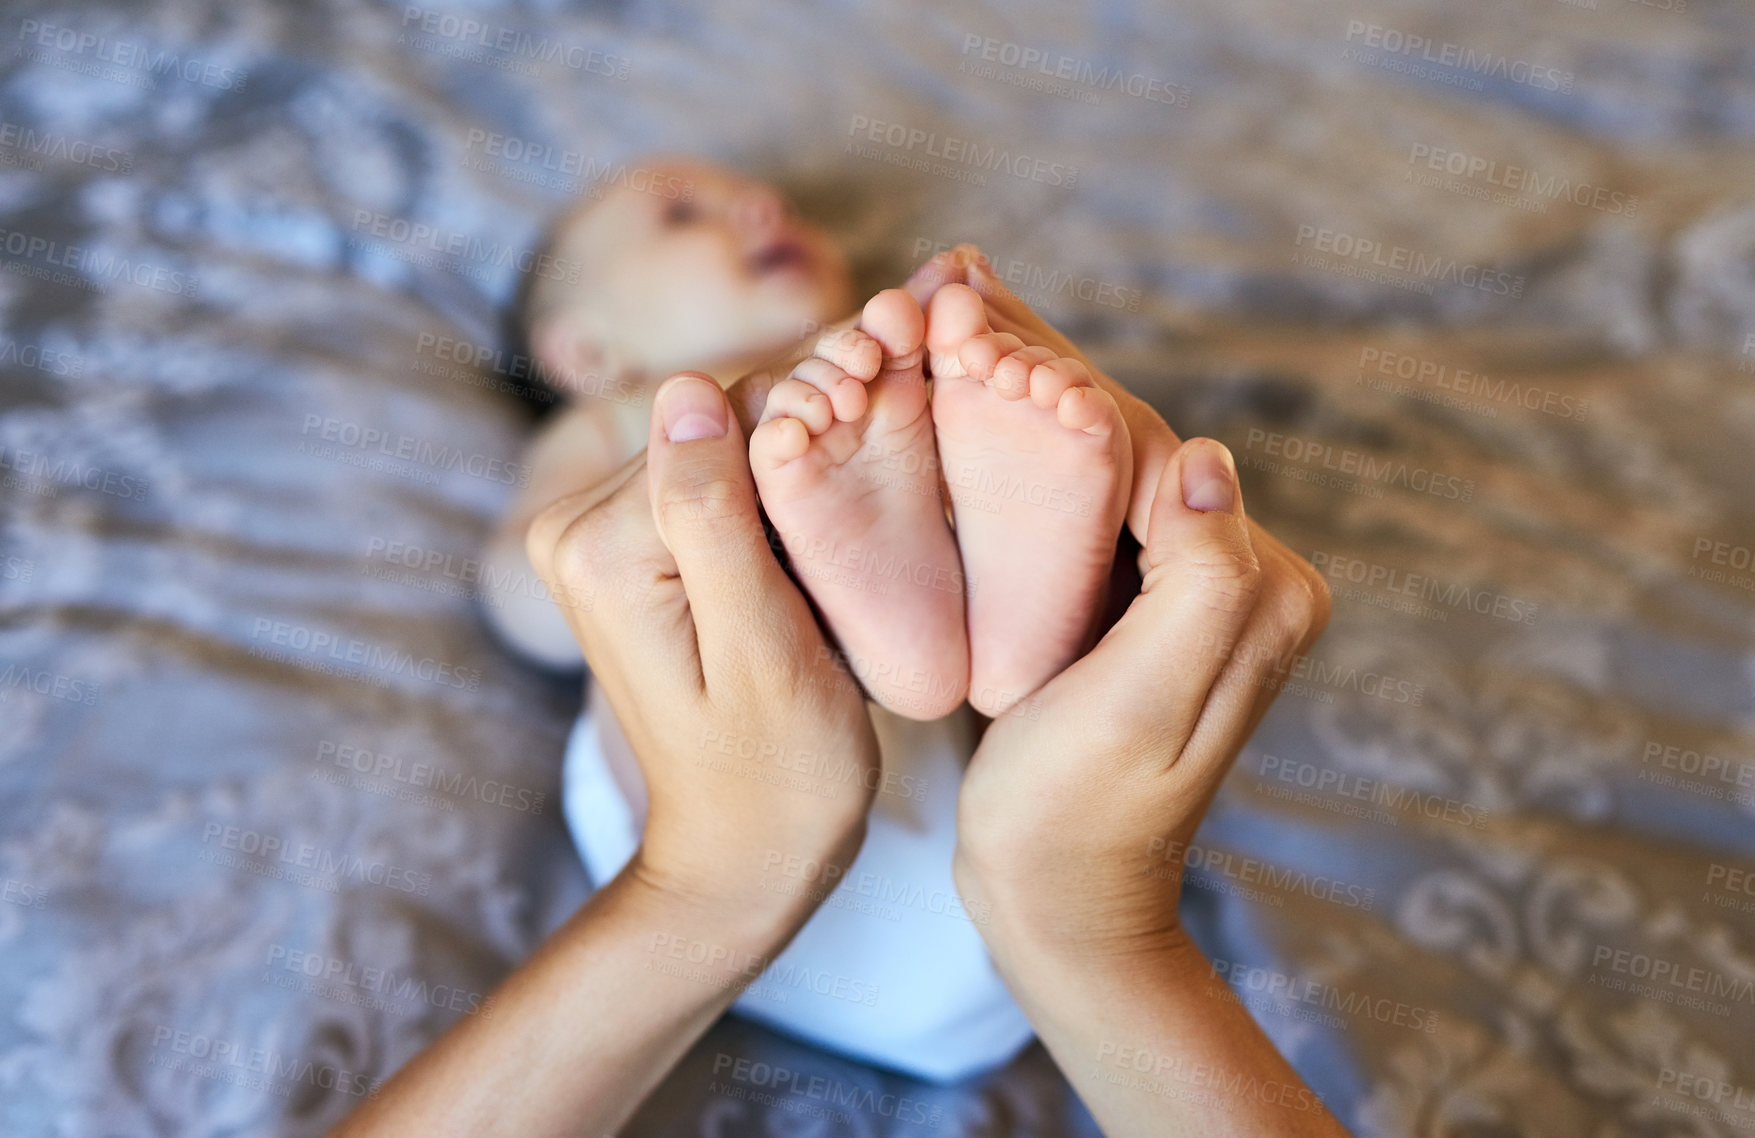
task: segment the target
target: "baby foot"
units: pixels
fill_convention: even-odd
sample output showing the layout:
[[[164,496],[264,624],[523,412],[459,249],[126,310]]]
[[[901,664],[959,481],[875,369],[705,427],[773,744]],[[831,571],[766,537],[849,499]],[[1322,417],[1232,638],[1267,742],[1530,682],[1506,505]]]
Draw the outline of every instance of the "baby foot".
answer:
[[[964,621],[964,574],[944,510],[929,401],[923,374],[925,319],[915,300],[894,288],[878,294],[865,306],[858,328],[826,333],[811,356],[771,389],[760,423],[750,435],[750,462],[762,504],[783,542],[794,570],[846,654],[848,664],[873,699],[903,716],[925,720],[940,718],[958,707],[966,695],[969,661]]]
[[[970,702],[985,715],[998,715],[1056,675],[1087,650],[1100,614],[1131,481],[1131,448],[1119,408],[1081,362],[991,330],[980,295],[965,285],[949,283],[934,293],[929,304],[927,342],[933,386],[932,413],[965,572],[981,587],[968,595],[967,613],[971,662]]]

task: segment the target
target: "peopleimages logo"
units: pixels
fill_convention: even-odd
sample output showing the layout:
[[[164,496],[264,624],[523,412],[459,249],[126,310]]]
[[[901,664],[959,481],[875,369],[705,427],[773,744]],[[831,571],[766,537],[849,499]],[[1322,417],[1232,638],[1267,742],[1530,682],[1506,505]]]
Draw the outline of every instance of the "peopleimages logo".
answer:
[[[942,1119],[942,1108],[922,1101],[844,1083],[838,1080],[791,1070],[785,1067],[722,1053],[716,1055],[713,1068],[714,1076],[727,1076],[735,1083],[788,1093],[837,1107],[857,1110],[880,1117],[892,1118],[901,1123],[937,1127]]]
[[[299,452],[321,457],[334,457],[337,450],[365,452],[425,467],[438,472],[458,471],[488,481],[521,487],[529,486],[531,467],[527,464],[514,462],[477,452],[469,452],[409,435],[393,435],[379,428],[307,412],[302,423]],[[309,443],[313,437],[327,447]]]
[[[1494,379],[1483,373],[1373,346],[1364,346],[1358,364],[1361,379],[1368,381],[1367,373],[1409,381],[1470,399],[1500,405],[1511,405],[1568,419],[1584,420],[1589,408],[1588,400],[1542,388],[1502,379]]]
[[[1438,254],[1430,254],[1405,246],[1391,244],[1312,224],[1302,224],[1298,228],[1294,244],[1302,249],[1307,243],[1319,253],[1372,268],[1406,275],[1413,280],[1426,283],[1449,284],[1497,295],[1521,298],[1526,278]]]
[[[0,337],[0,366],[15,366],[42,371],[51,375],[67,377],[79,377],[83,375],[84,362],[80,357],[61,351],[27,343],[22,344],[13,339]]]
[[[1533,169],[1455,150],[1422,143],[1413,143],[1408,158],[1410,177],[1417,166],[1457,177],[1481,182],[1519,194],[1550,201],[1564,199],[1576,205],[1611,214],[1633,215],[1638,211],[1638,196],[1554,175],[1544,175]]]
[[[477,48],[498,53],[508,58],[531,63],[559,64],[573,70],[618,79],[627,79],[631,62],[624,57],[535,35],[527,31],[408,4],[402,14],[405,42],[411,28],[415,34],[451,42],[461,47]],[[521,73],[532,74],[528,69],[520,69]]]
[[[1592,967],[1647,982],[1650,988],[1635,988],[1636,994],[1668,997],[1664,1002],[1676,1002],[1677,993],[1697,994],[1709,998],[1721,998],[1743,1003],[1755,1003],[1755,980],[1695,966],[1686,966],[1676,961],[1600,944],[1593,948]],[[1601,984],[1612,989],[1621,990],[1617,984]]]
[[[948,168],[1003,173],[1016,178],[1068,189],[1075,188],[1079,171],[1074,167],[1021,153],[1015,153],[996,144],[985,144],[916,127],[855,115],[849,128],[850,148],[856,143],[880,143],[898,155],[935,160]],[[858,156],[867,157],[866,148],[858,147]]]
[[[1709,1075],[1699,1075],[1666,1067],[1660,1070],[1658,1088],[1672,1091],[1681,1096],[1744,1112],[1755,1112],[1755,1091],[1722,1080]]]
[[[1417,1032],[1434,1033],[1438,1024],[1438,1012],[1385,997],[1375,997],[1350,989],[1293,976],[1270,969],[1214,956],[1210,966],[1213,977],[1225,980],[1231,989],[1243,996],[1252,995],[1306,1005],[1355,1017],[1362,1016],[1388,1026],[1406,1027]]]
[[[1375,890],[1324,875],[1311,875],[1300,869],[1290,869],[1256,858],[1190,843],[1155,837],[1150,840],[1148,854],[1166,864],[1147,868],[1148,875],[1168,879],[1175,876],[1175,867],[1179,865],[1197,873],[1228,878],[1245,886],[1260,885],[1281,893],[1301,894],[1313,900],[1332,902],[1343,907],[1371,911],[1375,902]],[[1191,878],[1188,884],[1211,888],[1209,883]],[[1282,903],[1277,897],[1271,903],[1277,906]]]
[[[127,173],[134,165],[133,153],[52,132],[40,132],[17,123],[0,120],[0,147],[37,160],[65,161],[85,166],[104,172]],[[40,170],[40,164],[31,168]]]
[[[263,969],[271,976],[277,971],[308,979],[333,989],[351,989],[377,997],[391,1004],[423,1004],[439,1009],[474,1014],[481,1011],[484,1018],[493,1018],[493,1000],[479,993],[444,984],[431,984],[419,977],[398,973],[393,969],[365,966],[318,952],[307,951],[276,943],[270,946]]]
[[[335,893],[341,880],[381,886],[424,897],[431,893],[432,873],[417,871],[378,860],[368,861],[354,854],[335,851],[279,835],[210,821],[203,826],[201,860],[236,868],[286,870],[290,879]],[[242,858],[228,856],[228,852],[246,856]],[[280,876],[272,871],[262,876]]]
[[[1311,565],[1329,578],[1443,605],[1451,609],[1464,610],[1514,623],[1535,624],[1541,611],[1538,603],[1489,590],[1448,582],[1423,574],[1319,550],[1310,554]]]
[[[472,692],[480,688],[481,669],[459,666],[430,657],[414,658],[411,652],[319,629],[261,616],[253,622],[251,656],[300,666],[300,657],[309,658],[307,663],[326,674],[345,675],[356,665],[377,673],[372,679],[380,686],[387,686],[390,676],[404,676]]]
[[[236,1040],[161,1026],[155,1027],[149,1064],[239,1086],[244,1089],[273,1090],[286,1095],[286,1084],[299,1084],[361,1097],[375,1098],[382,1080],[363,1072],[352,1072],[335,1066],[284,1054],[269,1048],[253,1047]]]
[[[80,245],[72,245],[16,230],[0,229],[0,250],[16,264],[57,267],[69,270],[83,278],[83,286],[104,292],[110,283],[123,282],[173,295],[192,297],[197,292],[198,280],[193,274],[142,261],[100,252]],[[59,283],[77,283],[70,280]]]
[[[557,188],[585,188],[586,196],[597,200],[610,188],[624,188],[668,200],[687,202],[694,200],[694,183],[664,169],[591,158],[580,152],[512,135],[471,128],[466,135],[466,151],[479,156],[466,162],[471,168],[489,170],[515,180]]]
[[[93,61],[140,73],[141,82],[133,85],[152,87],[156,78],[170,77],[220,90],[238,91],[244,88],[247,78],[244,70],[186,57],[169,50],[153,50],[140,45],[33,19],[26,19],[21,22],[18,38],[27,48],[50,48],[65,55],[89,57]]]
[[[48,896],[46,890],[23,881],[7,878],[0,885],[0,902],[25,908],[40,909],[46,905]]]
[[[983,901],[967,901],[958,894],[927,888],[913,882],[899,881],[885,874],[862,870],[843,880],[844,867],[772,849],[766,853],[763,868],[764,883],[773,871],[808,888],[801,889],[764,889],[789,895],[806,894],[824,899],[839,892],[872,900],[880,905],[916,908],[929,913],[982,924],[989,919],[990,907]]]
[[[424,762],[413,761],[360,747],[323,739],[318,745],[315,762],[377,778],[385,778],[419,789],[431,789],[458,798],[469,799],[534,815],[541,815],[546,801],[546,793]]]
[[[422,222],[357,208],[350,227],[356,235],[349,243],[359,248],[367,238],[407,248],[413,252],[496,269],[514,268],[517,272],[576,285],[581,278],[581,266],[576,262],[512,244],[488,241],[472,234],[449,230]]]
[[[1361,669],[1353,665],[1324,660],[1311,654],[1282,652],[1263,646],[1202,633],[1199,643],[1200,651],[1213,653],[1220,660],[1234,659],[1254,667],[1269,665],[1261,686],[1286,691],[1302,681],[1341,691],[1348,691],[1393,703],[1417,706],[1423,703],[1424,685],[1371,669]]]
[[[1032,307],[1069,297],[1101,307],[1136,312],[1140,309],[1144,291],[1118,283],[1063,269],[1053,269],[1018,258],[989,254],[989,264],[996,276]],[[930,238],[917,238],[912,242],[911,259],[917,263],[954,248],[959,242],[935,241]]]
[[[1029,74],[1033,79],[1064,82],[1070,90],[1088,88],[1091,102],[1098,101],[1094,92],[1118,90],[1132,97],[1169,106],[1186,107],[1190,90],[1185,86],[1117,68],[1101,67],[1087,60],[974,33],[964,35],[960,71],[970,71],[985,78],[999,77],[990,67],[984,71],[969,66],[977,61]],[[1027,82],[1008,80],[1019,86],[1032,86]],[[1045,84],[1044,89],[1058,91]]]
[[[869,790],[924,802],[929,780],[891,769],[867,768],[832,752],[788,748],[768,739],[709,729],[703,731],[697,765],[722,770],[731,768],[734,764],[712,762],[709,756],[716,755],[754,766],[769,766],[796,776],[801,787],[816,784],[825,796],[836,786],[858,781]]]
[[[792,994],[813,994],[867,1007],[876,1006],[880,995],[879,986],[843,975],[820,971],[788,961],[779,960],[680,935],[659,932],[653,935],[646,963],[647,970],[722,987],[740,977],[756,980],[782,1003]]]
[[[1262,778],[1320,794],[1361,802],[1399,813],[1407,811],[1433,821],[1442,821],[1474,829],[1484,829],[1488,823],[1489,812],[1471,803],[1377,779],[1341,771],[1298,760],[1263,754],[1256,770]],[[1392,815],[1388,818],[1389,824],[1398,824],[1400,819]]]
[[[1303,1086],[1272,1080],[1262,1080],[1258,1075],[1191,1058],[1185,1053],[1155,1052],[1147,1048],[1105,1039],[1100,1042],[1096,1051],[1097,1077],[1103,1082],[1131,1087],[1178,1101],[1192,1101],[1219,1110],[1236,1101],[1258,1101],[1304,1112],[1322,1109],[1324,1097]],[[1216,1093],[1191,1097],[1187,1092],[1210,1090]]]
[[[1545,91],[1570,94],[1576,81],[1573,73],[1498,54],[1358,20],[1349,20],[1345,38],[1348,45],[1358,45],[1371,50],[1370,55],[1360,55],[1356,46],[1348,46],[1348,57],[1382,67],[1386,62],[1431,64],[1481,79],[1499,79]]]
[[[39,695],[88,706],[96,705],[99,692],[98,686],[92,681],[39,669],[34,670],[23,664],[8,663],[0,671],[0,698],[15,690],[27,690]]]
[[[1260,450],[1270,456],[1315,469],[1335,472],[1367,483],[1398,486],[1415,492],[1460,502],[1473,501],[1475,481],[1395,460],[1378,458],[1352,448],[1338,447],[1317,440],[1251,427],[1246,437],[1245,451]]]
[[[40,453],[0,447],[0,471],[8,475],[8,484],[14,479],[54,488],[80,488],[96,491],[126,500],[143,500],[149,492],[149,486],[138,477],[89,465],[74,459],[53,459]]]

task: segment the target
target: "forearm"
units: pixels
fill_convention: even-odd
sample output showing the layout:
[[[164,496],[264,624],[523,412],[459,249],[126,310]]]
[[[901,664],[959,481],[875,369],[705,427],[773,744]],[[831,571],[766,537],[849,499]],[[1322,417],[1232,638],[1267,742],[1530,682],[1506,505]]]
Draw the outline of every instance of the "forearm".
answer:
[[[632,867],[598,893],[492,996],[491,1011],[461,1021],[389,1081],[375,1098],[333,1132],[332,1138],[467,1134],[481,1136],[609,1135],[629,1117],[658,1082],[794,934],[807,914],[682,897],[644,879]]]
[[[1162,1138],[1166,1135],[1211,1136],[1344,1136],[1345,1131],[1275,1048],[1186,935],[1176,929],[1155,945],[1128,954],[1026,946],[1014,942],[995,951],[1008,982],[1059,1067],[1073,1084],[1109,1138]]]

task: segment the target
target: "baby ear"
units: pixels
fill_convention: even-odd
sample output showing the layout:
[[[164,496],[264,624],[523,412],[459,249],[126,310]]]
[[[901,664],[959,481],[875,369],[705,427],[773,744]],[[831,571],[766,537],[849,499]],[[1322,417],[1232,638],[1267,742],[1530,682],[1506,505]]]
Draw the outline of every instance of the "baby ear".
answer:
[[[596,339],[587,333],[577,320],[556,316],[542,321],[533,328],[531,346],[546,381],[556,389],[577,396],[598,390],[603,382],[608,361]]]

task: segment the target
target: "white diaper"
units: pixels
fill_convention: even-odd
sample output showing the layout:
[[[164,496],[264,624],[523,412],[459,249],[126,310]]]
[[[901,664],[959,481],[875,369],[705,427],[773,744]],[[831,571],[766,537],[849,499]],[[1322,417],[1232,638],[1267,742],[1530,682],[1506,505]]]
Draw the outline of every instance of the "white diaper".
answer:
[[[974,921],[986,915],[965,910],[952,880],[956,796],[973,739],[967,711],[930,724],[907,720],[872,706],[884,771],[861,851],[845,877],[790,944],[732,1006],[735,1013],[868,1062],[938,1081],[951,1081],[1001,1066],[1033,1038],[1033,1030],[994,969]],[[611,773],[597,723],[613,719],[595,684],[570,735],[563,774],[563,811],[593,882],[605,883],[623,868],[639,844],[639,826]],[[766,875],[784,887],[822,888],[799,877],[800,867],[780,864]]]

